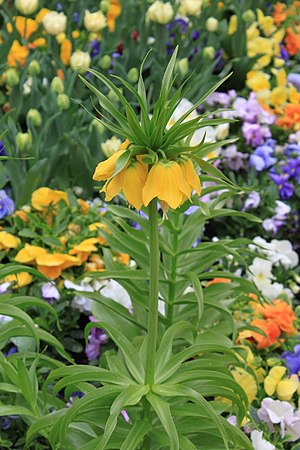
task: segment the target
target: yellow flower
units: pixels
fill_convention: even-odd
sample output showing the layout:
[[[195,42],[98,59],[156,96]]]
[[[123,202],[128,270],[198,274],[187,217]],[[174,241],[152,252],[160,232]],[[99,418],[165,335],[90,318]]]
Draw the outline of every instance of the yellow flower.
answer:
[[[107,24],[110,31],[114,31],[115,29],[115,21],[120,14],[121,14],[121,10],[122,8],[119,0],[110,0],[110,8],[107,14]]]
[[[232,15],[230,18],[228,26],[228,30],[227,31],[228,35],[232,35],[236,33],[238,26],[238,20],[237,15]]]
[[[13,289],[21,288],[22,287],[28,285],[32,282],[32,277],[29,273],[25,272],[20,272],[20,273],[7,276],[4,280],[6,282],[13,283]]]
[[[0,231],[0,250],[4,250],[8,252],[9,250],[14,249],[15,249],[20,246],[21,242],[20,239],[9,233],[5,231]]]
[[[33,192],[31,199],[32,206],[38,211],[42,211],[47,208],[51,205],[56,205],[59,201],[63,200],[65,203],[69,204],[69,200],[66,192],[58,190],[53,190],[46,187],[42,187]]]
[[[269,100],[271,105],[272,105],[275,107],[283,105],[287,100],[287,90],[286,88],[282,86],[278,86],[273,89],[270,94],[270,98]]]
[[[255,92],[263,90],[269,90],[270,88],[270,84],[268,80],[269,80],[270,76],[260,71],[251,71],[247,73],[247,81],[246,83],[249,88]]]
[[[274,24],[274,20],[272,16],[264,16],[263,12],[259,9],[255,10],[257,11],[258,22],[260,27],[265,35],[268,36],[272,35],[276,30],[276,28]]]
[[[14,40],[9,52],[7,60],[9,66],[17,67],[18,63],[22,65],[23,66],[25,65],[27,56],[28,56],[29,52],[28,48],[26,46],[22,45],[16,40]]]
[[[14,25],[21,37],[27,40],[30,36],[32,34],[37,31],[38,27],[38,23],[35,20],[21,16],[18,16],[14,17]],[[7,32],[12,33],[14,29],[12,24],[8,22],[7,27]]]
[[[184,177],[187,182],[192,190],[195,190],[198,195],[199,197],[201,193],[201,187],[200,180],[198,176],[195,171],[194,166],[191,160],[187,159],[181,160],[183,159],[179,160],[179,164],[182,171]]]
[[[285,375],[287,370],[286,367],[280,366],[274,366],[270,371],[264,382],[264,388],[267,395],[272,396],[275,392],[280,400],[290,401],[299,386],[298,375],[293,375],[290,377],[282,380],[283,376]]]
[[[153,198],[157,197],[158,199],[164,201],[169,206],[174,209],[181,205],[186,198],[190,198],[191,192],[190,186],[185,178],[180,166],[177,162],[173,161],[165,162],[159,162],[154,164],[150,171],[146,182],[142,192],[144,205],[147,206]]]
[[[239,367],[236,367],[233,371],[232,369],[232,374],[234,378],[239,385],[245,392],[247,396],[250,405],[253,402],[256,397],[257,393],[257,385],[254,377],[244,369]]]
[[[82,261],[78,258],[70,255],[57,253],[51,254],[48,253],[40,255],[36,258],[37,268],[40,272],[46,276],[51,279],[56,279],[61,275],[62,271],[70,267],[74,266],[78,266],[82,264]]]
[[[77,255],[77,256],[82,262],[87,260],[91,252],[93,252],[98,250],[96,246],[94,244],[98,243],[98,239],[96,238],[89,238],[74,246],[70,251],[70,255]]]
[[[111,178],[115,170],[117,161],[121,155],[125,152],[126,149],[129,144],[129,140],[125,140],[120,146],[118,151],[117,151],[111,156],[106,160],[99,163],[94,173],[93,178],[96,181],[103,181],[108,179]]]
[[[252,40],[258,37],[260,33],[257,27],[257,23],[255,21],[247,30],[246,34],[247,38],[247,42],[248,41]]]
[[[78,198],[80,199],[77,199],[77,202],[80,207],[80,212],[83,214],[87,214],[89,210],[89,206],[87,202],[82,199]]]
[[[39,23],[41,23],[43,19],[47,14],[51,12],[52,11],[46,8],[42,8],[36,16],[36,21]]]
[[[38,246],[31,245],[26,243],[24,248],[19,251],[15,258],[15,261],[20,263],[23,264],[31,264],[35,263],[36,259],[39,255],[42,255],[47,253],[46,249],[43,248]]]

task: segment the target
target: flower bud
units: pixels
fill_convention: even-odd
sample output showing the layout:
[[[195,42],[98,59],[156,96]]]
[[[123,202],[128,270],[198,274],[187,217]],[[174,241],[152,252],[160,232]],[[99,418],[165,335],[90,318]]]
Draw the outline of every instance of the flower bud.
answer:
[[[293,293],[293,294],[297,295],[300,291],[300,289],[299,285],[295,284],[297,283],[292,282],[290,285],[290,288]]]
[[[228,29],[227,31],[228,35],[232,35],[236,33],[238,26],[238,19],[237,15],[232,15],[230,18],[228,25]]]
[[[39,1],[37,0],[15,0],[15,6],[18,11],[24,15],[29,15],[36,11],[37,8],[39,4]]]
[[[58,94],[62,94],[64,91],[64,84],[62,80],[57,76],[53,78],[51,82],[50,88],[52,92],[56,92]]]
[[[70,105],[70,99],[66,94],[62,93],[57,96],[57,104],[60,110],[63,111],[69,109]]]
[[[61,33],[56,36],[56,40],[59,44],[63,44],[61,43],[66,39],[66,35],[65,33]]]
[[[13,68],[10,68],[6,70],[4,74],[5,76],[6,83],[8,87],[12,87],[18,85],[20,80],[19,75],[17,70]]]
[[[131,83],[135,84],[138,80],[139,76],[139,72],[137,68],[135,67],[134,67],[130,69],[128,73],[128,79]]]
[[[217,19],[213,17],[209,17],[206,22],[205,26],[208,32],[213,32],[217,31],[218,27],[218,21]]]
[[[188,58],[185,57],[185,58],[180,59],[178,62],[178,68],[180,73],[182,77],[185,77],[188,73],[189,69],[189,65]]]
[[[203,54],[204,58],[205,58],[212,61],[214,58],[216,52],[215,51],[214,47],[210,46],[203,48]]]
[[[161,24],[165,25],[171,21],[174,15],[174,12],[171,3],[169,2],[164,3],[164,2],[160,0],[156,0],[149,8],[146,14],[146,18],[151,21]]]
[[[32,145],[32,136],[30,132],[24,133],[19,132],[16,137],[16,142],[17,146],[20,151],[24,152],[30,149]]]
[[[89,131],[91,131],[93,127],[94,128],[98,131],[101,136],[105,130],[105,128],[103,124],[98,120],[97,119],[93,119],[91,122],[89,127]]]
[[[109,91],[107,96],[110,101],[111,99],[111,101],[116,103],[119,102],[119,98],[117,94],[112,90]],[[121,88],[120,91],[122,91]]]
[[[278,358],[272,357],[268,358],[266,361],[268,366],[271,367],[272,367],[278,364]]]
[[[107,13],[109,11],[110,7],[110,1],[108,0],[102,0],[100,3],[99,7],[101,11],[104,11],[102,12]]]
[[[80,70],[81,68],[85,69],[89,68],[91,62],[91,58],[89,54],[89,53],[81,51],[82,50],[76,50],[72,55],[70,59],[70,67],[71,67],[73,71]]]
[[[111,57],[108,55],[104,55],[100,60],[98,65],[100,65],[98,66],[104,70],[110,69],[109,68],[111,64]]]
[[[181,0],[180,11],[181,14],[186,15],[195,16],[199,16],[201,11],[202,4],[202,0]]]
[[[254,22],[256,18],[255,13],[250,9],[249,9],[245,11],[244,12],[242,15],[242,19],[245,23],[250,24]]]
[[[101,10],[93,13],[90,13],[87,9],[85,12],[84,21],[84,25],[87,31],[96,33],[103,29],[107,26],[106,18]]]
[[[42,22],[47,33],[51,35],[56,36],[66,31],[67,19],[67,18],[63,12],[59,13],[55,11],[51,11],[45,15],[42,21]]]
[[[34,109],[30,109],[27,114],[27,121],[31,123],[34,127],[40,127],[42,123],[42,119],[41,115],[38,110]]]
[[[114,153],[119,150],[120,146],[122,143],[122,141],[115,136],[112,137],[112,138],[101,144],[101,147],[103,152],[107,158],[109,157]]]
[[[28,67],[28,71],[29,75],[36,75],[40,74],[41,70],[41,68],[39,62],[37,60],[33,60],[29,63]]]

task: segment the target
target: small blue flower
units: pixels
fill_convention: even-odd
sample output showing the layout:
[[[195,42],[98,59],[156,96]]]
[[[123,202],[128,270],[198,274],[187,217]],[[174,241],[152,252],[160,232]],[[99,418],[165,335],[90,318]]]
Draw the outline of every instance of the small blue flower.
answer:
[[[294,347],[294,352],[284,351],[286,352],[282,353],[281,358],[285,359],[291,375],[294,374],[298,375],[298,374],[300,370],[300,346],[299,344]]]
[[[14,211],[14,202],[7,194],[5,190],[0,190],[0,219],[1,219],[6,216],[11,216]]]

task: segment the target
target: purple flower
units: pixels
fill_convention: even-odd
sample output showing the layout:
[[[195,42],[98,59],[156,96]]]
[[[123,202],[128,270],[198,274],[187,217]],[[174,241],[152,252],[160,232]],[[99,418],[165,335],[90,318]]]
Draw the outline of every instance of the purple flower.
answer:
[[[258,147],[257,147],[254,153],[250,156],[249,161],[249,167],[255,167],[256,171],[260,172],[261,171],[267,169],[276,163],[276,158],[272,157],[273,152],[273,148],[266,145],[262,145]]]
[[[78,12],[74,12],[73,15],[73,21],[74,23],[78,23],[79,21],[79,13]]]
[[[261,128],[259,124],[255,123],[253,124],[245,121],[242,127],[242,131],[245,138],[247,144],[256,147],[263,144],[263,136]]]
[[[283,46],[285,45],[280,44],[280,53],[281,57],[284,61],[288,61],[289,59],[289,54],[285,47]]]
[[[289,160],[287,161],[282,164],[282,168],[283,172],[296,179],[298,179],[298,178],[300,174],[300,158],[296,159]]]
[[[85,353],[87,357],[90,361],[94,360],[98,358],[100,354],[100,347],[102,343],[106,342],[107,338],[107,337],[104,330],[95,327],[90,329],[90,333],[88,339],[88,345],[86,346]],[[91,322],[95,322],[98,320],[92,316],[89,317],[89,318]]]
[[[195,30],[192,35],[192,40],[194,41],[198,39],[199,37],[199,31],[197,30]]]
[[[8,196],[5,190],[0,190],[0,219],[4,218],[3,217],[11,215],[14,211],[14,203],[12,199]]]
[[[99,55],[101,50],[100,42],[96,39],[94,39],[89,43],[90,49],[91,47],[90,54],[91,58],[93,58]]]
[[[62,11],[63,9],[63,7],[61,3],[59,1],[56,6],[56,7],[58,11]]]
[[[46,283],[41,286],[41,290],[43,298],[49,302],[51,305],[54,301],[55,300],[60,300],[60,294],[58,290],[53,282],[49,282],[47,283]]]
[[[290,73],[287,78],[287,81],[295,86],[298,92],[300,91],[300,74],[294,73]]]
[[[5,294],[8,290],[10,286],[11,283],[7,282],[3,282],[5,283],[1,283],[0,286],[0,295],[3,294]]]
[[[272,138],[269,138],[265,140],[264,145],[265,145],[272,148],[273,150],[274,148],[275,150],[276,140]]]
[[[11,419],[10,421],[9,417],[1,417],[0,420],[0,428],[3,430],[8,430],[11,426]]]
[[[298,375],[298,373],[300,370],[300,346],[299,344],[294,347],[294,352],[292,352],[286,351],[282,353],[281,358],[285,359],[291,375],[294,374]]]
[[[289,144],[286,148],[284,152],[286,156],[300,156],[300,145],[294,144]]]
[[[0,140],[0,152],[1,156],[6,156],[5,147],[3,141]]]
[[[233,144],[233,145],[228,146],[222,153],[225,158],[226,164],[228,168],[235,171],[239,171],[240,169],[244,167],[244,161],[243,161],[248,155],[237,151],[237,146]]]
[[[286,175],[270,174],[271,179],[275,182],[279,189],[280,199],[281,197],[284,201],[292,197],[294,193],[294,188],[292,184],[287,181],[288,180],[288,176]]]
[[[261,198],[259,193],[255,191],[251,192],[246,200],[243,208],[242,211],[245,211],[250,208],[256,208],[259,206]]]

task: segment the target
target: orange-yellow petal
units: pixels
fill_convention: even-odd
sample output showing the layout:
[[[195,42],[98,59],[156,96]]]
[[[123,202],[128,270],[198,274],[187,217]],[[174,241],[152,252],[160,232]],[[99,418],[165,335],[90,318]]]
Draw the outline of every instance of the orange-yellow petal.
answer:
[[[124,170],[123,170],[117,174],[112,180],[106,183],[101,191],[106,193],[105,200],[109,201],[114,197],[121,191],[123,187],[124,175]]]
[[[93,177],[94,181],[103,181],[109,179],[113,174],[114,173],[117,161],[121,155],[125,152],[125,149],[120,149],[117,151],[111,156],[106,160],[99,163],[95,170]]]
[[[124,170],[123,191],[127,201],[137,209],[140,210],[143,204],[142,191],[146,181],[148,172],[147,165],[141,162],[136,161]]]
[[[147,179],[142,192],[143,202],[145,206],[149,206],[148,205],[152,199],[159,196],[161,192],[163,187],[164,173],[165,168],[163,163],[158,163],[153,165],[149,172]]]
[[[201,193],[201,186],[200,181],[198,175],[197,175],[193,164],[191,160],[186,160],[179,164],[181,165],[180,166],[184,177],[188,183],[191,188],[195,190],[198,195],[199,197]]]
[[[24,248],[20,250],[17,254],[15,258],[15,261],[23,264],[30,264],[34,263],[36,258],[40,255],[45,254],[47,253],[46,249],[43,248],[38,246],[30,245],[26,243]]]

